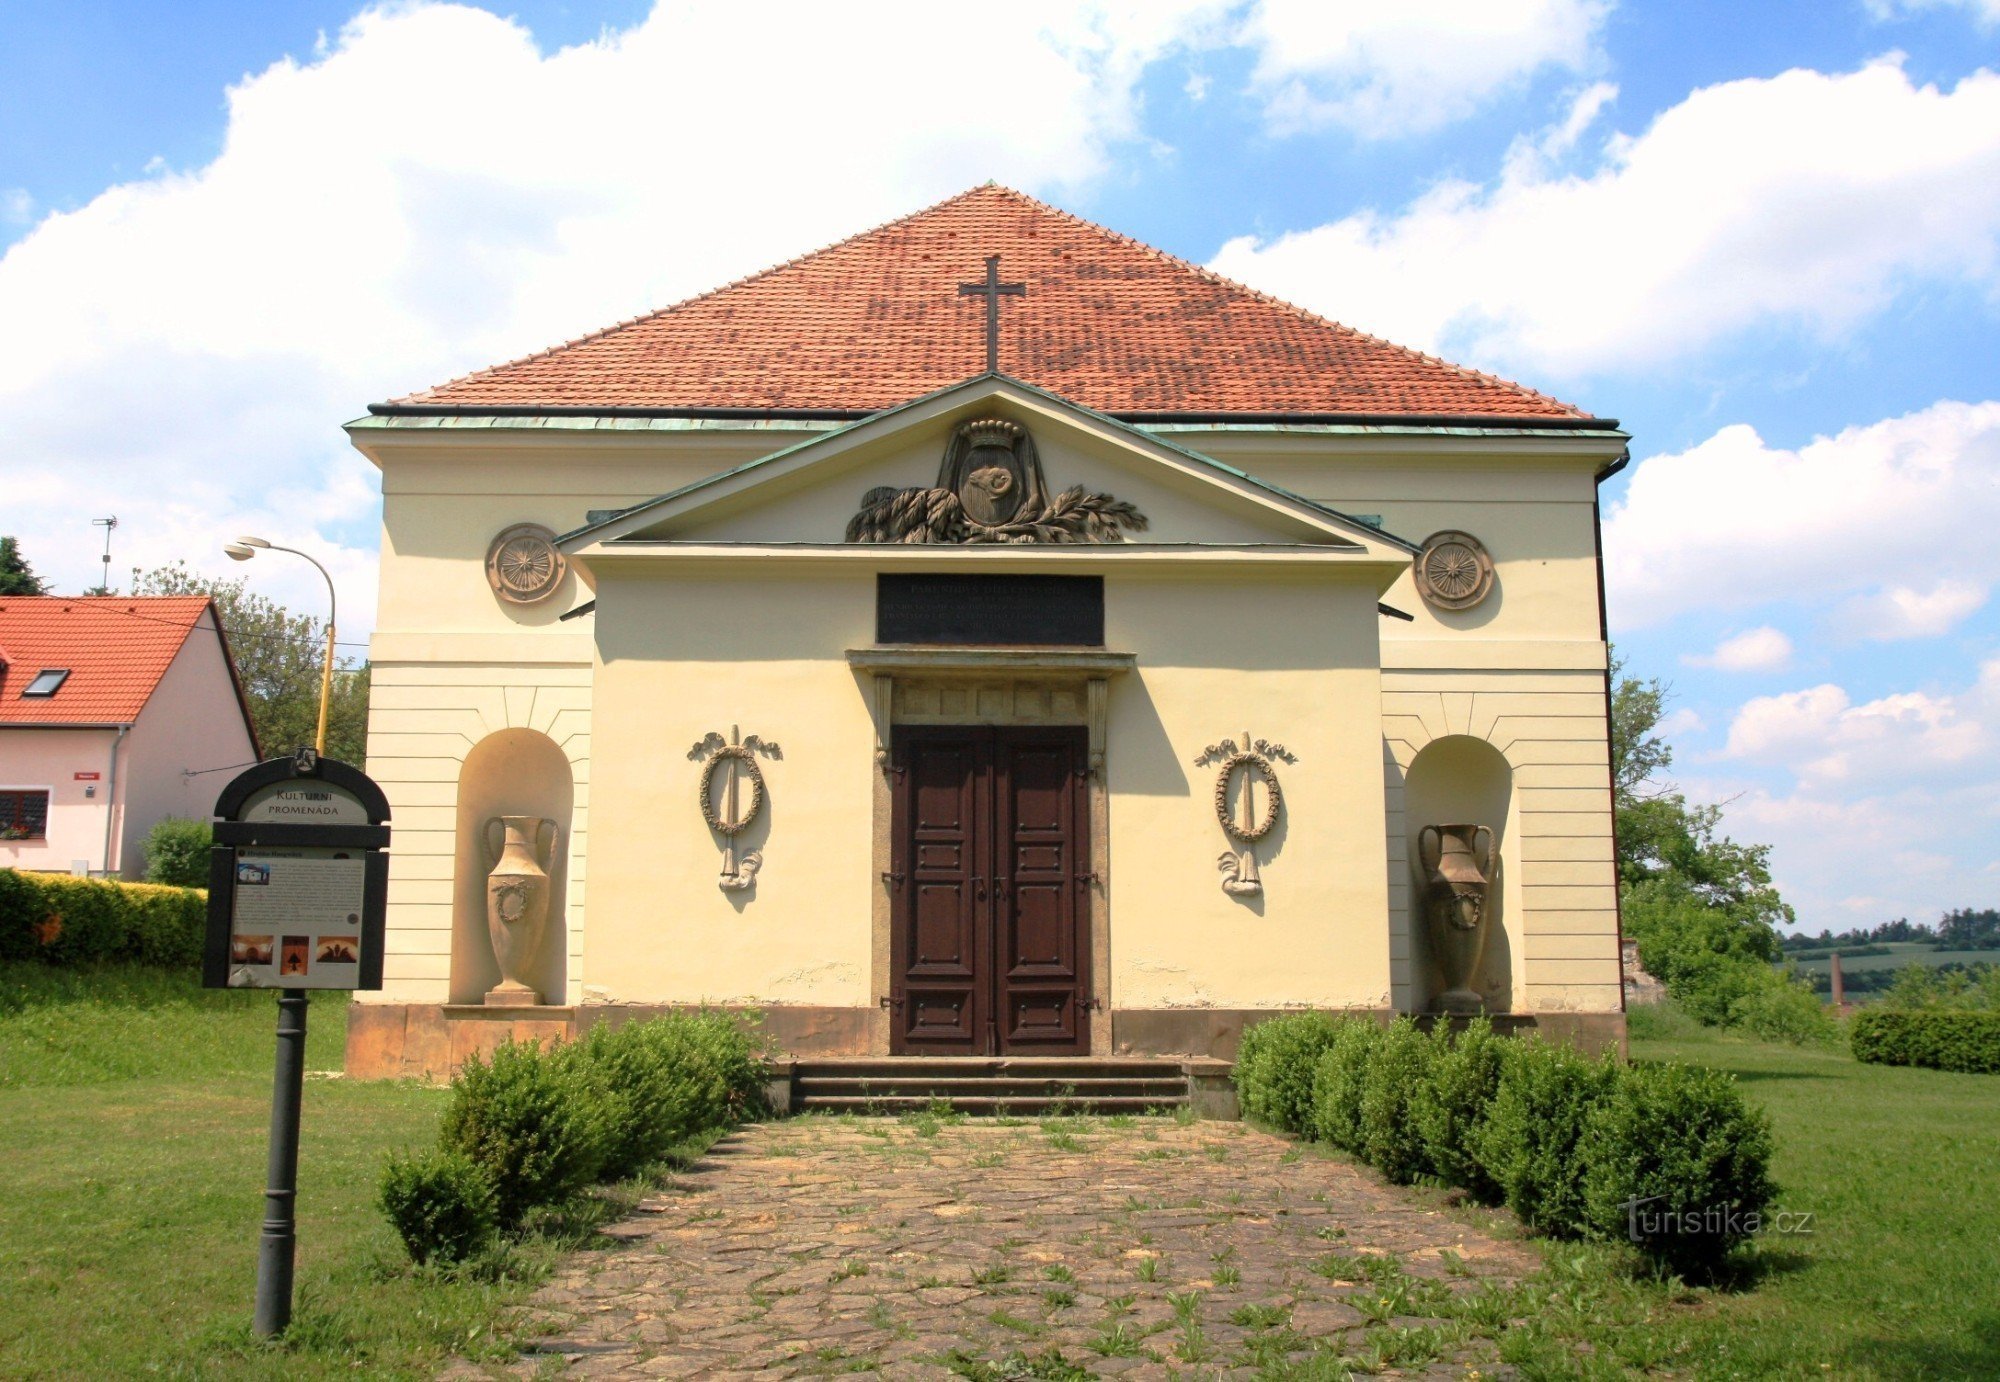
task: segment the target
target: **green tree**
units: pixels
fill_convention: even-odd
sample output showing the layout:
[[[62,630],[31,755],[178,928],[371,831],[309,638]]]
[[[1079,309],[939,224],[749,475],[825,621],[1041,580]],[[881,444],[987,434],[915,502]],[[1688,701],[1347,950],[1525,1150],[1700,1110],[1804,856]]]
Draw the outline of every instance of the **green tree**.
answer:
[[[311,616],[295,614],[269,598],[248,590],[246,579],[218,579],[190,571],[183,561],[148,572],[133,570],[133,595],[206,594],[216,603],[261,746],[267,755],[282,754],[299,745],[311,745],[315,739],[326,632],[324,623]],[[349,659],[337,659],[328,713],[327,755],[360,766],[364,764],[370,669]]]
[[[48,593],[45,583],[35,575],[29,563],[20,550],[16,538],[9,536],[0,536],[0,595],[40,595]]]
[[[1796,919],[1772,883],[1768,864],[1770,845],[1743,845],[1720,833],[1721,806],[1689,803],[1661,777],[1673,761],[1671,748],[1657,730],[1672,692],[1658,681],[1624,676],[1625,661],[1614,654],[1611,743],[1620,881],[1626,887],[1660,879],[1745,926],[1769,933],[1770,954],[1776,955],[1775,925]]]
[[[1710,1023],[1749,1022],[1772,1003],[1772,993],[1788,982],[1771,966],[1782,954],[1777,926],[1796,919],[1770,878],[1768,845],[1740,843],[1721,833],[1721,806],[1690,803],[1663,778],[1673,755],[1658,728],[1672,693],[1657,680],[1625,676],[1623,661],[1614,656],[1611,741],[1618,866],[1625,934],[1638,943],[1642,962],[1693,1016]]]

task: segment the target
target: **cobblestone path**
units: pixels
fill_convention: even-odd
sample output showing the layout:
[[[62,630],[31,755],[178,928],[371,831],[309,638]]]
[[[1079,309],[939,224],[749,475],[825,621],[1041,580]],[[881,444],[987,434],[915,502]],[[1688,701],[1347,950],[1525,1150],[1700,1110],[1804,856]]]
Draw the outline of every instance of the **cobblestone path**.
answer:
[[[1493,1239],[1346,1164],[1236,1123],[1178,1123],[1172,1119],[945,1120],[800,1117],[738,1131],[612,1230],[618,1246],[575,1254],[535,1301],[546,1335],[518,1370],[533,1374],[567,1361],[566,1375],[631,1377],[868,1372],[897,1376],[1243,1375],[1318,1362],[1310,1376],[1340,1376],[1336,1358],[1417,1375],[1457,1376],[1494,1365],[1488,1333],[1504,1324],[1505,1297],[1492,1289],[1532,1272],[1537,1261],[1524,1246]]]

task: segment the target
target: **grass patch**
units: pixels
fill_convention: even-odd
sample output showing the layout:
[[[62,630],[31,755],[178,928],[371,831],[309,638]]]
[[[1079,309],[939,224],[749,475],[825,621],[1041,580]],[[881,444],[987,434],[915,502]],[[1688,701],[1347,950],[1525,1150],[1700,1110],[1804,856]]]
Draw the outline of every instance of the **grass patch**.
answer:
[[[430,1377],[453,1355],[493,1362],[513,1355],[505,1320],[566,1250],[593,1241],[600,1225],[629,1211],[644,1187],[636,1181],[538,1218],[527,1236],[453,1272],[413,1268],[374,1200],[386,1152],[432,1143],[447,1092],[413,1084],[336,1080],[345,1044],[346,995],[315,994],[310,1009],[300,1157],[299,1242],[293,1327],[279,1344],[250,1336],[276,1025],[276,994],[201,990],[195,977],[131,966],[69,971],[36,964],[0,964],[0,1156],[8,1168],[0,1208],[0,1371],[23,1376]]]
[[[1788,1214],[1812,1214],[1811,1234],[1762,1237],[1744,1267],[1747,1289],[1720,1294],[1698,1344],[1722,1369],[1758,1376],[1817,1370],[1847,1377],[1944,1377],[2000,1374],[2000,1208],[1991,1191],[1991,1168],[2000,1162],[2000,1084],[1993,1077],[1859,1064],[1843,1051],[1777,1045],[1701,1031],[1671,1040],[1634,1041],[1635,1059],[1684,1061],[1735,1072],[1750,1097],[1770,1110],[1775,1124],[1777,1207]]]

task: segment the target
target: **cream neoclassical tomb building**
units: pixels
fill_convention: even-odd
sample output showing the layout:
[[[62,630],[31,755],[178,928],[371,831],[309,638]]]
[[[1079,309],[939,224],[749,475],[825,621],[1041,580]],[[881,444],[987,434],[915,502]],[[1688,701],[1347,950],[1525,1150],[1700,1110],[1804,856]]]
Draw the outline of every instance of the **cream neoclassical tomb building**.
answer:
[[[384,530],[368,763],[395,812],[385,989],[354,1008],[348,1063],[355,1074],[435,1073],[503,1035],[569,1034],[602,1013],[704,1004],[757,1009],[794,1054],[1231,1054],[1242,1025],[1276,1010],[1487,1011],[1597,1046],[1622,1034],[1596,487],[1626,455],[1616,423],[1315,317],[1007,190],[989,186],[673,308],[372,410],[347,431],[383,474]]]

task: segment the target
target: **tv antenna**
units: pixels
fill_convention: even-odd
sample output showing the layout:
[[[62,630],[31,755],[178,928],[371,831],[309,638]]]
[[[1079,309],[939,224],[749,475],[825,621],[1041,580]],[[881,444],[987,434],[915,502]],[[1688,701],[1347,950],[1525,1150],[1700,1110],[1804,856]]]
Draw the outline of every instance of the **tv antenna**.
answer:
[[[115,515],[91,520],[93,526],[103,527],[105,531],[104,550],[102,557],[103,567],[103,575],[100,586],[100,592],[107,595],[112,593],[109,583],[110,553],[112,533],[119,524],[118,518]]]

